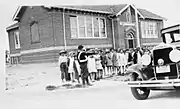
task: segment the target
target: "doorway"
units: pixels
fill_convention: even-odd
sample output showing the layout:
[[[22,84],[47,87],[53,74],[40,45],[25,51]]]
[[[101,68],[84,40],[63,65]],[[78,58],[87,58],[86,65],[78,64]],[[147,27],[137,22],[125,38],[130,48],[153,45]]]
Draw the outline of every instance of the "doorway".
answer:
[[[133,39],[128,39],[128,48],[133,48],[134,46]]]
[[[127,33],[126,37],[127,41],[127,48],[134,48],[135,47],[134,42],[134,34],[132,32],[128,32],[130,33]]]

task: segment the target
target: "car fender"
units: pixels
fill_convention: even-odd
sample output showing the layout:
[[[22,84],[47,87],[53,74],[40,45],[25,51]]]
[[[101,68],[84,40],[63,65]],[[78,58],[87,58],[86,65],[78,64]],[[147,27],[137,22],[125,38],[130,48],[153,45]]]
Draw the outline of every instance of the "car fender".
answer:
[[[135,64],[130,66],[129,66],[127,70],[126,69],[126,74],[130,76],[132,80],[133,79],[134,81],[135,77],[135,76],[139,76],[139,78],[141,78],[143,80],[147,80],[148,78],[148,77],[144,71],[143,73],[143,69],[146,69],[144,68],[146,67],[141,64]]]

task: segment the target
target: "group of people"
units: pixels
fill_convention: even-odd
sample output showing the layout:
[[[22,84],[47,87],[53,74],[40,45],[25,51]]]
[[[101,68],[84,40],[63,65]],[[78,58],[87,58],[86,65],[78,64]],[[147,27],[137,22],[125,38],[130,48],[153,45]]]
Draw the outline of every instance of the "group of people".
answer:
[[[124,75],[125,71],[126,71],[127,67],[133,64],[141,63],[141,56],[145,53],[150,53],[150,51],[151,50],[138,48],[134,49],[127,49],[125,50],[120,48],[116,49],[97,49],[99,48],[91,49],[85,49],[84,45],[79,45],[78,47],[78,51],[72,51],[68,52],[64,50],[63,50],[59,52],[59,63],[61,74],[61,78],[63,82],[69,81],[82,83],[83,87],[84,86],[88,85],[89,86],[93,85],[91,83],[99,80],[105,77],[105,76],[118,75]]]

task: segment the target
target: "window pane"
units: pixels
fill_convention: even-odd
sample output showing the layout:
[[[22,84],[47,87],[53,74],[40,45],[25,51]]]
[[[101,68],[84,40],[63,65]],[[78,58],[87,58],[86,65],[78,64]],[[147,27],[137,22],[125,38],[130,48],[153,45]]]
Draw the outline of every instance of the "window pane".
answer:
[[[20,42],[19,35],[19,31],[15,31],[17,32],[14,32],[15,46],[16,49],[20,48]]]
[[[171,35],[168,33],[166,33],[165,36],[166,43],[171,43],[172,41]]]
[[[100,19],[100,31],[101,37],[106,37],[106,34],[105,31],[106,33],[105,28],[105,19],[101,18]]]
[[[85,21],[84,16],[78,16],[79,28],[79,37],[85,37]]]
[[[33,23],[35,24],[31,25],[31,32],[32,42],[35,42],[40,40],[39,34],[38,25],[37,23]]]
[[[70,24],[71,28],[70,26],[71,30],[71,37],[73,38],[77,38],[77,17],[75,16],[70,16]]]
[[[93,18],[94,30],[94,37],[99,37],[99,25],[98,18]]]
[[[79,37],[85,37],[85,29],[86,28],[83,27],[79,28]]]
[[[93,37],[92,28],[92,17],[86,17],[86,25],[87,37]]]
[[[176,41],[180,41],[180,34],[174,33],[176,34],[172,34],[174,35],[174,40]]]
[[[141,21],[141,30],[142,38],[145,38],[145,32],[146,34],[144,23],[145,22]]]

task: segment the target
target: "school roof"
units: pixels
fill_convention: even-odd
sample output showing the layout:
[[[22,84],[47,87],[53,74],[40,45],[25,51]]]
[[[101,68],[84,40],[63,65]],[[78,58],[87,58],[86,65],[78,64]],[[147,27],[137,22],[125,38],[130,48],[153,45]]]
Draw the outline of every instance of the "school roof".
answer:
[[[148,19],[163,20],[167,20],[167,19],[158,15],[147,10],[143,9],[136,8],[133,4],[118,4],[116,5],[65,5],[49,6],[44,6],[42,7],[50,8],[54,8],[74,10],[80,11],[91,12],[102,13],[112,15],[118,16],[119,15],[123,12],[130,6],[137,11],[138,15],[140,15],[141,18],[146,19],[146,18]],[[21,15],[27,6],[19,6],[15,13],[13,17],[13,21],[15,21],[19,19],[19,15]]]
[[[17,22],[11,25],[6,28],[6,31],[8,31],[12,29],[18,28],[19,27],[19,23]]]

